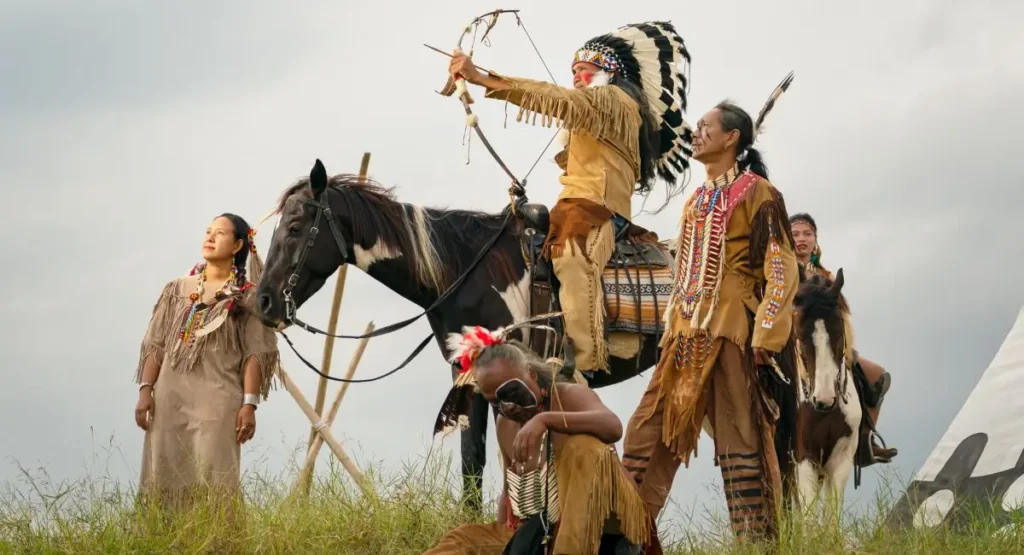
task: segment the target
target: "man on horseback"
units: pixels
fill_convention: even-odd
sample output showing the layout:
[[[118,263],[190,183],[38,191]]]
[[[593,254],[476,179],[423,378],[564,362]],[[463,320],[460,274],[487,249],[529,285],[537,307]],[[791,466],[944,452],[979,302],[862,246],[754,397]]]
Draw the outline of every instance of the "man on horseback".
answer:
[[[791,224],[796,247],[796,255],[805,278],[819,273],[829,279],[833,279],[832,273],[821,265],[821,249],[817,239],[818,228],[814,219],[807,212],[792,215]],[[877,424],[882,402],[891,385],[891,376],[884,368],[852,350],[853,370],[859,368],[868,385],[867,391],[863,391],[864,401],[870,421],[870,427],[874,428]],[[870,434],[870,451],[863,451],[858,456],[860,466],[869,466],[877,462],[888,463],[897,455],[898,449],[878,445],[876,435]],[[847,337],[847,345],[853,346],[852,337]]]
[[[689,131],[684,119],[686,79],[677,67],[677,61],[690,61],[682,39],[668,22],[632,24],[588,41],[576,52],[572,66],[574,89],[566,89],[543,81],[481,73],[469,57],[457,51],[449,66],[450,75],[486,88],[486,97],[507,101],[520,106],[519,119],[541,116],[543,124],[557,121],[568,134],[567,145],[555,158],[563,172],[559,179],[563,188],[550,215],[550,228],[541,253],[551,261],[560,286],[558,298],[575,357],[576,369],[584,373],[608,369],[608,356],[604,333],[604,315],[601,274],[614,253],[616,238],[631,225],[631,197],[634,192],[649,193],[657,176],[674,185],[677,174],[685,171]]]
[[[788,76],[755,122],[744,110],[729,102],[721,102],[698,121],[693,143],[693,157],[705,165],[708,178],[685,205],[677,249],[676,284],[666,317],[668,328],[661,341],[661,358],[647,388],[627,427],[622,461],[639,486],[641,495],[653,517],[663,508],[680,462],[686,464],[695,452],[702,424],[708,419],[714,440],[717,463],[721,468],[732,531],[742,540],[762,538],[774,534],[775,514],[781,501],[781,470],[774,439],[778,401],[761,382],[776,375],[775,364],[785,365],[784,376],[795,376],[791,338],[792,304],[798,283],[798,269],[783,197],[767,179],[767,169],[753,144],[761,124],[773,101],[790,84]]]

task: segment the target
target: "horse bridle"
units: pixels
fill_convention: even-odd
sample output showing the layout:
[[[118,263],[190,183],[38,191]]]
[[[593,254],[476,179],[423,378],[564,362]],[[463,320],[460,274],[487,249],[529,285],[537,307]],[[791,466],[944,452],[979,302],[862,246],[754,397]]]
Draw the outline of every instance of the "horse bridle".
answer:
[[[526,202],[525,191],[517,192],[518,199],[513,202],[497,232],[483,247],[466,270],[441,293],[436,300],[419,314],[405,320],[383,327],[362,335],[333,334],[304,322],[297,317],[297,305],[291,294],[299,279],[298,272],[305,262],[319,233],[321,218],[326,217],[331,231],[342,257],[343,264],[348,262],[348,250],[347,245],[327,200],[331,188],[327,187],[316,199],[299,198],[304,204],[314,206],[317,211],[304,245],[294,256],[289,268],[291,272],[282,291],[285,307],[286,322],[296,325],[310,333],[341,339],[364,339],[388,334],[406,327],[437,308],[460,287],[495,245],[516,213],[519,206]],[[433,333],[428,334],[401,364],[388,372],[372,378],[362,379],[349,379],[334,377],[324,373],[300,354],[288,336],[283,331],[278,330],[296,356],[309,368],[322,377],[330,381],[349,383],[367,383],[376,381],[392,375],[406,366],[419,355],[434,337]]]
[[[849,383],[849,377],[852,371],[847,367],[846,360],[845,355],[841,360],[840,368],[834,381],[834,385],[836,392],[834,401],[827,409],[818,409],[816,405],[811,403],[818,412],[827,413],[831,412],[837,409],[839,405],[840,395],[845,400]],[[807,383],[801,380],[805,398],[809,399],[812,393]]]
[[[318,236],[321,218],[326,217],[329,228],[334,238],[341,255],[343,263],[347,263],[348,257],[347,244],[334,217],[327,199],[329,189],[325,189],[316,200],[299,197],[304,204],[315,206],[316,214],[304,245],[293,257],[290,267],[291,273],[288,278],[285,286],[282,290],[282,294],[285,305],[285,316],[286,320],[314,333],[320,332],[296,318],[297,306],[291,294],[299,279],[298,270],[302,267]]]

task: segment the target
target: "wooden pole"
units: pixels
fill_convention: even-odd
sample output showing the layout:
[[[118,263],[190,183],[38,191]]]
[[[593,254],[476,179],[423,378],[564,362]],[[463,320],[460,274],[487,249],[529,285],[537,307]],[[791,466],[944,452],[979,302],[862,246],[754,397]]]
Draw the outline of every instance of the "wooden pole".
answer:
[[[295,489],[299,490],[308,495],[312,480],[313,471],[316,459],[324,442],[323,435],[318,433],[313,443],[308,450],[305,462],[297,480]],[[329,410],[325,420],[327,427],[332,426],[339,410],[342,401],[350,384],[347,382],[343,382]],[[370,337],[364,337],[360,341],[350,361],[345,378],[351,380],[360,362]],[[375,328],[374,323],[370,322],[367,326],[364,335],[372,332]]]
[[[323,422],[300,390],[283,369],[279,369],[279,378],[304,413],[341,463],[365,495],[374,495],[375,493],[369,480],[365,477],[345,451],[341,444],[334,436],[330,428]]]
[[[341,303],[344,293],[348,265],[342,265],[337,272],[337,278],[327,332],[332,335],[336,333]],[[321,367],[321,371],[325,374],[330,374],[330,369],[335,338],[328,335],[325,341]],[[325,400],[328,379],[321,375],[315,400],[314,410],[318,414],[322,414]],[[370,153],[363,154],[360,168],[359,179],[361,183],[365,181],[368,169]],[[318,435],[316,429],[311,429],[307,445],[307,450],[311,448]]]

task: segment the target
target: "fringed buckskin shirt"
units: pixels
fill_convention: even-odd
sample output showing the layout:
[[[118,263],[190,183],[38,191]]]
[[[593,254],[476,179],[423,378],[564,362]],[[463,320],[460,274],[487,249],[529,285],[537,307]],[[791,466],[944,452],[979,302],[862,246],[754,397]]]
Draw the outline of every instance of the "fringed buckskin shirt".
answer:
[[[792,323],[792,302],[798,286],[798,268],[782,196],[767,180],[751,172],[743,172],[734,167],[725,174],[704,183],[687,202],[681,221],[677,255],[677,287],[666,315],[669,327],[664,337],[693,336],[700,330],[707,330],[714,337],[722,337],[742,347],[750,340],[752,347],[779,353],[789,339]],[[694,244],[702,194],[711,195],[716,191],[720,194],[716,210],[722,210],[721,219],[708,215],[705,229],[708,240],[704,245]],[[700,290],[692,315],[685,308],[687,291]],[[692,277],[704,286],[688,287],[686,281]],[[717,241],[713,238],[719,225],[725,236]],[[747,314],[748,309],[754,315],[752,331]],[[705,264],[703,273],[695,265]],[[762,300],[758,299],[758,292],[763,292]]]
[[[639,133],[641,118],[638,104],[619,87],[612,85],[599,86],[582,89],[568,89],[545,82],[522,78],[507,77],[491,74],[513,86],[510,90],[487,89],[486,97],[507,101],[520,107],[516,120],[535,124],[539,115],[542,125],[549,127],[556,121],[570,133],[569,144],[555,159],[564,173],[558,178],[563,188],[558,199],[583,199],[599,205],[629,220],[631,216],[631,199],[640,176],[639,145]]]

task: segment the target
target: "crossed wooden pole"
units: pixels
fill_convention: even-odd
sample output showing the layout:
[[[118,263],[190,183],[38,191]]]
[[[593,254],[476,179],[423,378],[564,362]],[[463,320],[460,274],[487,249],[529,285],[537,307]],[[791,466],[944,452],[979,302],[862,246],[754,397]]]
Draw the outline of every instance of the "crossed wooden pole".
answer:
[[[321,448],[326,443],[342,465],[351,476],[365,495],[372,495],[374,491],[370,482],[362,473],[332,433],[331,428],[350,383],[343,382],[332,403],[326,418],[322,418],[328,381],[326,377],[320,377],[314,406],[310,404],[301,391],[282,369],[280,373],[280,380],[312,424],[305,461],[292,492],[308,495],[311,485],[316,460]],[[336,284],[328,326],[321,367],[323,374],[329,374],[331,366],[336,329],[347,275],[347,265],[338,269]],[[370,338],[364,337],[359,343],[347,369],[345,380],[352,379]],[[364,153],[360,167],[359,178],[360,183],[365,182],[367,175],[370,153]],[[367,325],[365,335],[375,330],[373,321]]]

